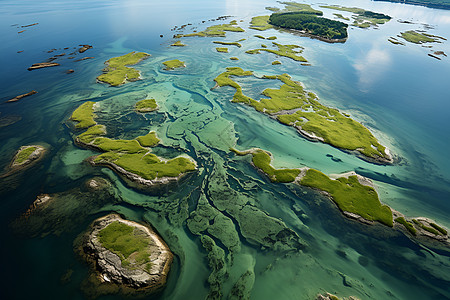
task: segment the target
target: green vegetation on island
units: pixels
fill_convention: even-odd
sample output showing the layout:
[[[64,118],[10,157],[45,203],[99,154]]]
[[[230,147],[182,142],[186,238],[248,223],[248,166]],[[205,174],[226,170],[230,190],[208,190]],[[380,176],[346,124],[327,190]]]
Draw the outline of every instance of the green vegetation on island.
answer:
[[[323,38],[327,40],[339,40],[347,38],[347,29],[348,25],[342,22],[325,18],[319,17],[313,14],[307,14],[299,12],[289,12],[287,13],[280,13],[272,14],[269,19],[269,23],[275,26],[288,29],[295,29],[311,35]]]
[[[427,222],[428,226],[421,220],[417,219],[412,219],[413,223],[418,226],[422,229],[436,236],[446,236],[448,232],[443,228],[432,222]]]
[[[243,46],[238,42],[228,42],[218,41],[214,41],[212,42],[216,44],[227,45],[231,45],[239,47],[239,48]]]
[[[87,128],[97,123],[94,120],[95,115],[94,114],[94,106],[95,102],[89,101],[87,101],[78,107],[72,114],[70,119],[78,123],[74,126],[79,129]]]
[[[252,107],[258,111],[268,114],[276,119],[283,124],[295,127],[302,135],[312,139],[321,141],[341,149],[353,151],[362,154],[362,158],[379,163],[392,163],[392,158],[386,152],[385,147],[381,145],[368,129],[348,116],[342,114],[337,109],[326,107],[318,102],[318,98],[314,93],[305,91],[301,84],[292,80],[290,76],[286,74],[273,76],[263,76],[263,79],[279,80],[284,84],[278,89],[266,89],[261,93],[268,98],[256,100],[244,95],[242,89],[239,84],[231,78],[235,76],[240,77],[253,75],[252,71],[245,71],[240,68],[237,67],[233,68],[227,68],[227,71],[219,75],[215,80],[218,86],[230,86],[236,89],[232,102],[243,103]]]
[[[112,86],[117,86],[125,83],[128,81],[133,81],[138,80],[140,76],[140,72],[133,68],[128,67],[126,66],[134,65],[147,58],[151,55],[143,52],[137,52],[133,51],[125,55],[117,57],[112,58],[104,63],[108,66],[102,71],[105,73],[97,77],[98,80],[109,84]]]
[[[357,16],[353,17],[354,21],[351,25],[362,28],[367,28],[371,26],[376,26],[380,24],[384,24],[392,19],[390,16],[383,14],[365,10],[360,8],[352,7],[344,7],[336,5],[327,5],[329,6],[324,5],[319,7],[335,10],[350,12]],[[336,13],[335,15],[339,17]],[[348,19],[343,17],[342,17],[344,19]]]
[[[136,139],[142,147],[153,147],[157,145],[160,141],[160,140],[157,136],[156,132],[155,131],[151,131],[146,135],[137,137]]]
[[[271,36],[266,38],[268,40],[275,40],[278,38],[275,36]]]
[[[135,108],[137,112],[144,113],[153,112],[151,111],[157,110],[158,107],[155,99],[145,99],[137,102]]]
[[[251,54],[259,54],[261,50],[262,51],[268,52],[280,56],[290,58],[296,61],[303,62],[307,62],[307,61],[304,57],[300,55],[298,55],[302,53],[304,48],[300,46],[296,45],[284,45],[274,42],[271,43],[279,48],[278,49],[278,50],[263,48],[258,49],[248,50],[244,53]],[[296,49],[298,48],[301,49],[296,51],[293,49]]]
[[[396,217],[394,221],[398,223],[403,225],[411,234],[415,236],[417,234],[417,230],[414,227],[413,223],[406,221],[404,217]]]
[[[261,39],[267,39],[263,36],[259,35],[255,35],[253,36]]]
[[[267,15],[265,16],[259,16],[253,17],[250,23],[252,25],[248,28],[256,30],[263,31],[273,28],[273,26],[268,23],[269,19],[269,16]]]
[[[281,63],[281,62],[277,60],[278,61],[274,61],[273,60],[272,65],[280,65]]]
[[[222,53],[227,53],[229,52],[228,49],[229,48],[223,47],[218,47],[217,46],[216,51]]]
[[[340,19],[349,21],[350,19],[346,17],[345,18],[342,14],[336,13],[333,14],[333,15]]]
[[[119,221],[114,221],[98,232],[98,237],[100,242],[103,247],[119,256],[123,267],[133,269],[134,265],[137,264],[144,267],[144,268],[148,273],[151,267],[149,247],[149,242],[147,237],[143,235],[135,228]]]
[[[239,58],[235,57],[230,57],[230,60],[234,60],[235,61],[239,60]]]
[[[16,155],[13,161],[12,165],[20,165],[22,164],[29,159],[32,154],[38,148],[35,146],[30,146],[28,147],[22,147]]]
[[[173,59],[175,60],[171,60],[163,62],[164,66],[165,66],[165,70],[172,70],[178,68],[186,67],[186,66],[184,62],[177,59]]]
[[[405,45],[405,44],[394,37],[391,37],[387,40],[393,44],[398,45]]]
[[[357,176],[341,177],[335,180],[333,180],[324,174],[314,169],[309,169],[304,177],[300,180],[300,184],[325,191],[330,194],[333,200],[340,209],[342,211],[356,214],[367,220],[376,221],[391,227],[393,226],[393,217],[390,208],[386,205],[382,205],[375,190],[371,187],[363,185],[358,182]]]
[[[186,45],[182,43],[182,42],[178,40],[179,41],[177,41],[172,44],[171,45],[171,46],[178,47],[182,47],[186,46]]]
[[[234,20],[228,24],[214,25],[206,28],[204,31],[196,32],[188,34],[180,34],[174,35],[174,38],[190,37],[194,36],[205,37],[225,37],[226,35],[226,31],[237,32],[244,32],[245,30],[238,26],[236,26],[238,21]]]
[[[296,182],[301,185],[321,190],[327,192],[333,201],[339,208],[342,212],[346,212],[360,216],[365,219],[371,221],[377,221],[392,228],[393,224],[393,216],[390,208],[386,205],[381,204],[377,193],[373,187],[361,184],[358,180],[357,174],[346,177],[340,177],[336,179],[332,179],[319,171],[306,168],[306,170],[298,169],[274,169],[271,164],[272,158],[269,153],[260,149],[253,149],[243,152],[232,149],[230,150],[239,155],[251,154],[253,156],[252,161],[255,166],[263,172],[274,182],[281,182],[283,183]]]
[[[442,39],[443,40],[447,40],[445,38],[425,33],[421,33],[416,31],[411,30],[409,31],[403,32],[397,37],[400,37],[409,42],[417,44],[430,43],[440,43]]]

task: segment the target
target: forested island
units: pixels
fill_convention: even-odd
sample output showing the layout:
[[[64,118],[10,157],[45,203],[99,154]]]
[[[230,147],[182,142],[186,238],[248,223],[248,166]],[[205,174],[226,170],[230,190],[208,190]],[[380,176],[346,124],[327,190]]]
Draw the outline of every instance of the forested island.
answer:
[[[348,25],[342,22],[319,17],[313,14],[308,14],[296,12],[287,12],[289,13],[272,14],[269,19],[269,24],[283,28],[299,30],[309,34],[324,38],[328,40],[340,40],[348,38],[347,29]]]

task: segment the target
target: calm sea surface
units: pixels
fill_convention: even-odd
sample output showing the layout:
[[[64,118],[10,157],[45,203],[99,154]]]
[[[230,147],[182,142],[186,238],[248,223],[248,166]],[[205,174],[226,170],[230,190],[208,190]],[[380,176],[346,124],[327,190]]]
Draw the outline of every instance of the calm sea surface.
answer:
[[[450,252],[422,247],[400,233],[381,226],[366,226],[344,218],[327,198],[306,188],[271,183],[250,166],[248,158],[238,158],[229,153],[229,146],[244,150],[256,146],[273,153],[275,166],[292,168],[306,166],[331,174],[353,171],[372,179],[383,202],[410,217],[426,216],[450,229],[450,117],[450,56],[437,60],[428,56],[431,50],[416,44],[394,45],[386,40],[406,30],[426,30],[431,34],[450,38],[450,11],[381,2],[361,1],[329,1],[325,3],[360,7],[392,16],[392,20],[376,29],[349,28],[349,40],[343,44],[331,44],[274,30],[259,32],[248,28],[252,16],[269,14],[265,7],[282,5],[274,1],[241,0],[223,1],[192,0],[144,1],[2,1],[0,5],[0,80],[0,121],[14,120],[18,122],[0,128],[0,168],[6,167],[20,145],[43,144],[51,149],[44,160],[21,174],[0,179],[1,271],[1,299],[84,299],[88,297],[82,290],[89,270],[72,249],[74,242],[93,220],[110,212],[117,212],[131,220],[150,222],[176,254],[166,289],[149,299],[204,299],[209,291],[208,277],[212,272],[199,237],[192,234],[186,224],[189,214],[195,210],[201,194],[210,195],[222,179],[237,196],[229,199],[230,203],[244,199],[270,220],[280,220],[309,244],[303,252],[286,254],[275,249],[266,249],[246,238],[241,223],[233,221],[240,238],[241,249],[232,255],[225,249],[227,275],[220,278],[219,285],[226,299],[241,276],[248,271],[254,275],[248,286],[250,299],[310,299],[326,291],[345,297],[353,295],[362,299],[450,299]],[[238,66],[259,75],[287,73],[317,95],[324,104],[341,109],[366,126],[401,160],[393,166],[373,165],[325,144],[313,143],[302,138],[295,131],[247,107],[229,102],[235,90],[227,87],[215,89],[213,79],[229,66]],[[76,147],[73,143],[75,133],[67,120],[74,109],[87,100],[99,102],[98,122],[106,125],[109,137],[131,139],[155,129],[163,144],[152,151],[165,158],[188,153],[202,169],[178,184],[149,195],[132,189],[110,170],[90,166],[83,160],[97,153]],[[144,51],[152,56],[136,66],[144,79],[115,88],[95,82],[106,60],[133,51]],[[186,48],[171,47],[174,26],[190,24],[183,33],[234,20],[244,29],[243,33],[228,32],[226,38],[183,38]],[[255,34],[278,37],[277,43],[301,45],[311,66],[301,66],[298,62],[266,53],[250,56],[244,52],[272,42],[255,38]],[[51,209],[27,219],[19,218],[42,192],[57,197]],[[245,93],[255,98],[266,88],[280,85],[256,79],[241,79]],[[133,104],[148,97],[155,98],[161,108],[158,112],[141,116],[133,112]],[[108,192],[90,193],[84,183],[94,177],[103,177],[113,184]],[[28,66],[62,53],[66,54],[57,60],[62,66],[27,72]],[[214,40],[236,41],[242,39],[242,48],[229,46],[230,54],[216,53]],[[162,61],[178,58],[186,63],[186,68],[174,71],[163,71]],[[37,94],[15,103],[2,102],[32,90],[38,90]],[[432,47],[450,55],[450,42],[444,41]],[[92,49],[67,59],[82,44],[94,45]],[[224,15],[233,17],[225,21],[210,21]],[[323,9],[325,16],[332,18],[335,11]],[[121,299],[114,294],[100,299]],[[74,60],[87,56],[94,58],[78,62]],[[283,63],[278,66],[270,65],[275,59]],[[35,26],[20,28],[31,23],[40,23]],[[401,23],[397,20],[408,20],[414,24]]]

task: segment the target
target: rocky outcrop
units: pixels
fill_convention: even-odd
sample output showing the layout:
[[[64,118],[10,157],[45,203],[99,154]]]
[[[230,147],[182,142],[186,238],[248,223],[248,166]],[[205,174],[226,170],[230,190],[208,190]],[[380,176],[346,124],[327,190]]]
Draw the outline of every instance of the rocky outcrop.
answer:
[[[143,292],[147,293],[156,291],[164,287],[166,283],[168,273],[173,259],[173,255],[168,247],[160,237],[150,228],[141,224],[123,219],[118,214],[111,214],[98,219],[93,222],[89,231],[82,237],[80,249],[81,254],[92,266],[100,283],[111,284],[120,286],[121,290],[125,289],[130,294],[130,289],[139,292]],[[106,248],[105,244],[100,241],[100,232],[111,224],[116,222],[129,226],[133,228],[132,236],[139,236],[140,239],[145,239],[146,244],[146,248],[132,253],[126,258],[120,257],[116,251]],[[149,256],[142,260],[142,254]]]
[[[37,93],[37,91],[33,90],[32,91],[21,95],[19,95],[5,102],[9,103],[12,102],[16,102],[25,97],[33,95]]]
[[[83,53],[89,49],[93,48],[93,46],[89,45],[81,45],[79,46],[83,46],[77,50],[79,51],[77,52],[82,53]]]
[[[30,67],[27,69],[30,71],[42,68],[57,66],[61,65],[58,63],[49,62],[45,62],[43,63],[38,63],[34,64]]]

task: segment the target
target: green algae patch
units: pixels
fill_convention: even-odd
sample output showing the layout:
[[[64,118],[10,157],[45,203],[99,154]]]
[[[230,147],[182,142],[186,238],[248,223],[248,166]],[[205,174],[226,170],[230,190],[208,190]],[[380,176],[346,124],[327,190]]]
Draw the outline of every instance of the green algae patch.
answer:
[[[404,226],[411,234],[415,236],[417,234],[417,230],[414,227],[413,223],[412,223],[408,221],[403,217],[398,217],[397,219],[396,217],[394,221]]]
[[[137,52],[133,51],[125,55],[117,57],[112,58],[105,62],[107,66],[103,71],[105,73],[97,77],[98,80],[109,84],[112,86],[117,86],[125,83],[128,81],[137,81],[140,77],[140,72],[134,68],[126,67],[131,65],[135,65],[144,59],[148,58],[150,55],[146,53],[142,52]]]
[[[436,43],[440,42],[441,39],[446,40],[443,38],[438,36],[432,35],[426,33],[422,33],[415,31],[411,30],[409,31],[403,32],[398,36],[409,42],[417,44],[430,43]]]
[[[94,114],[94,106],[95,102],[89,101],[88,101],[79,106],[72,114],[70,119],[78,123],[75,126],[76,128],[81,129],[87,128],[96,124],[94,120],[95,115]]]
[[[30,157],[37,148],[36,146],[31,146],[29,147],[25,147],[20,150],[19,151],[16,155],[14,160],[12,164],[15,165],[20,165],[29,160]]]
[[[179,41],[177,41],[172,44],[171,45],[171,46],[178,47],[182,47],[186,46],[186,45],[182,43],[182,42],[178,40]]]
[[[149,243],[146,237],[138,234],[133,227],[118,221],[114,221],[103,229],[99,231],[98,236],[100,242],[103,247],[119,256],[122,261],[122,265],[127,265],[127,261],[130,256],[135,253],[137,260],[148,263],[150,262],[148,250],[147,252]]]
[[[447,230],[446,230],[438,225],[434,223],[430,223],[430,226],[437,230],[438,231],[439,231],[441,235],[446,235],[448,234]]]
[[[329,177],[319,171],[312,169],[308,169],[304,177],[300,180],[300,184],[306,186],[319,189],[328,193],[341,211],[356,214],[367,220],[376,221],[391,227],[393,226],[393,218],[391,210],[387,205],[382,205],[375,190],[371,187],[363,185],[358,182],[357,176],[341,177],[335,180],[330,179]]]
[[[164,66],[165,66],[165,70],[172,70],[177,68],[181,68],[186,66],[184,62],[177,59],[173,59],[175,60],[171,60],[163,62]]]
[[[178,34],[174,36],[174,38],[191,37],[195,36],[204,37],[225,37],[226,35],[226,31],[235,32],[244,32],[245,30],[240,27],[236,26],[237,22],[234,20],[227,24],[214,25],[206,28],[204,31],[196,32],[188,34]]]
[[[106,130],[104,125],[95,125],[90,127],[84,132],[77,136],[75,140],[78,144],[105,152],[90,160],[92,164],[106,165],[121,174],[144,185],[150,185],[155,184],[155,180],[162,183],[167,183],[170,178],[178,178],[186,172],[194,171],[197,167],[195,162],[189,157],[185,157],[181,156],[168,160],[158,157],[150,152],[146,147],[152,147],[157,145],[160,141],[157,137],[155,132],[151,132],[144,136],[141,136],[131,140],[117,140],[101,136],[106,134]],[[142,178],[136,178],[137,176]]]
[[[267,16],[261,16],[253,17],[250,23],[252,25],[248,28],[256,30],[263,31],[273,28],[273,26],[268,23],[269,19],[270,16],[266,15]]]
[[[304,57],[300,55],[303,51],[303,47],[296,45],[284,45],[274,42],[271,43],[279,49],[277,50],[264,48],[251,50],[246,51],[245,53],[250,54],[259,54],[261,50],[262,51],[268,52],[280,56],[285,57],[301,62],[307,62],[307,61]],[[300,49],[298,50],[293,50],[295,49]]]
[[[229,42],[217,41],[213,41],[213,43],[223,45],[229,45],[239,47],[239,48],[243,46],[238,42]]]
[[[146,135],[137,137],[136,139],[142,147],[153,147],[157,145],[160,141],[160,140],[157,136],[155,131],[151,131],[153,132],[150,132]]]
[[[362,158],[379,163],[392,163],[392,158],[386,152],[386,148],[379,143],[369,130],[360,123],[341,113],[336,109],[327,107],[318,102],[318,97],[313,93],[305,91],[301,83],[293,81],[288,74],[268,76],[263,76],[262,79],[279,80],[284,84],[278,89],[266,89],[261,93],[268,98],[256,100],[244,95],[242,89],[238,83],[234,81],[231,77],[236,76],[241,77],[246,76],[250,76],[254,73],[238,68],[227,68],[227,71],[219,75],[215,80],[218,86],[230,86],[236,89],[232,102],[243,103],[252,107],[258,111],[271,115],[280,122],[286,125],[295,127],[301,134],[308,138],[321,141],[342,149],[356,152],[362,154]]]
[[[137,102],[135,107],[136,111],[142,113],[146,113],[151,112],[157,110],[158,107],[155,99],[145,99]]]
[[[218,47],[217,46],[216,51],[222,53],[226,53],[230,52],[228,50],[228,48],[222,47]]]

